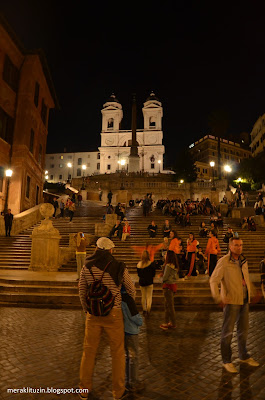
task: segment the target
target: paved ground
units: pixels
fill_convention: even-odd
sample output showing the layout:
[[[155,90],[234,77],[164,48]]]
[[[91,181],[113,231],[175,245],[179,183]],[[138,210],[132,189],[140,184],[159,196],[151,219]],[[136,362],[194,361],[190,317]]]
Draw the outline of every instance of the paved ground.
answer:
[[[147,386],[141,394],[134,395],[129,399],[142,399],[165,400],[169,399],[186,400],[214,400],[218,399],[229,400],[265,400],[264,382],[265,370],[265,314],[263,310],[250,312],[249,352],[262,364],[257,369],[238,364],[236,340],[233,341],[234,361],[240,372],[237,376],[232,376],[222,370],[219,346],[222,313],[217,311],[177,311],[178,329],[169,332],[161,331],[158,326],[163,321],[163,312],[153,312],[145,322],[140,334],[140,376]],[[6,388],[40,387],[67,388],[76,388],[78,384],[78,377],[84,331],[84,320],[82,311],[64,310],[9,308],[0,308],[0,399],[35,400],[76,400],[78,395],[34,394],[7,394]],[[104,337],[99,350],[95,369],[94,388],[95,399],[111,400],[111,365],[108,345]]]

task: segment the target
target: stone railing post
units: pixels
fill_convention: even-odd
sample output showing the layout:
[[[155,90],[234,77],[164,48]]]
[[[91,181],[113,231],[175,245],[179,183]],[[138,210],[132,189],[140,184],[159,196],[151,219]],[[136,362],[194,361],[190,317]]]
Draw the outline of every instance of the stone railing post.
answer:
[[[32,233],[31,261],[30,263],[29,270],[40,271],[58,271],[60,264],[60,253],[59,242],[61,237],[59,233],[58,229],[54,228],[53,224],[49,218],[53,215],[54,211],[54,207],[49,203],[45,203],[40,206],[40,213],[45,219],[41,221],[41,225],[35,228]]]

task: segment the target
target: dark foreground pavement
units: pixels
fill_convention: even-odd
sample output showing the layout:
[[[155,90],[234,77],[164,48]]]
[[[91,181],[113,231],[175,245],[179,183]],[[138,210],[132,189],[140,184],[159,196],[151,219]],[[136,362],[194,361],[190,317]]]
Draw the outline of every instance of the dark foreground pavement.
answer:
[[[237,375],[226,374],[222,368],[219,346],[222,312],[198,311],[177,311],[178,327],[175,331],[161,331],[158,326],[163,320],[163,312],[153,312],[145,322],[140,334],[140,376],[146,385],[145,391],[128,399],[144,399],[163,400],[170,399],[185,400],[218,399],[265,400],[265,314],[263,310],[250,312],[249,350],[254,358],[260,362],[260,367],[252,368],[245,365],[240,366],[237,354],[237,347],[235,337],[233,341],[233,354],[235,364],[239,371]],[[75,394],[7,394],[7,388],[21,388],[25,387],[38,388],[77,388],[84,330],[84,320],[82,311],[64,310],[9,308],[0,308],[0,398],[20,400],[74,400],[79,397]],[[94,394],[97,399],[111,399],[111,362],[108,345],[104,337],[99,349],[94,377]]]

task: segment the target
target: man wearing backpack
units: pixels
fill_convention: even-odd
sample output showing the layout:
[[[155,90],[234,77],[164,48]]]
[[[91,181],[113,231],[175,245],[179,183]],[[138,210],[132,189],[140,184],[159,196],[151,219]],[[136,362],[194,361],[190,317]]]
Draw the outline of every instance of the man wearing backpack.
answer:
[[[97,240],[97,247],[95,253],[86,259],[86,262],[80,274],[79,287],[79,293],[80,299],[83,309],[86,314],[86,323],[84,344],[80,370],[80,389],[88,389],[90,393],[92,389],[92,379],[97,349],[100,341],[103,328],[109,339],[112,361],[112,386],[114,400],[123,399],[128,396],[125,387],[125,364],[124,341],[124,330],[123,317],[121,307],[121,285],[124,285],[128,294],[133,297],[135,296],[135,288],[125,264],[116,260],[112,255],[114,244],[109,238],[102,237]],[[79,394],[80,399],[88,399],[88,394]],[[99,296],[96,289],[100,289],[102,296]]]

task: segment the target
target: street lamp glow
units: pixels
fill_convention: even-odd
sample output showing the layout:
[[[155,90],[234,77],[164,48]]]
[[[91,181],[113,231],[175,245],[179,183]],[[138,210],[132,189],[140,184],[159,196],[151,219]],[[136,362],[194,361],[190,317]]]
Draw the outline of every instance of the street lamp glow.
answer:
[[[238,181],[241,182],[242,180],[241,176],[240,178],[239,176]]]
[[[215,166],[215,162],[213,161],[211,161],[210,164],[211,167],[214,167]]]
[[[87,166],[86,168],[86,165],[82,165],[82,169],[85,170],[86,170]]]
[[[158,164],[161,164],[161,160],[158,160]]]
[[[224,168],[225,171],[230,173],[232,170],[231,166],[227,165],[225,165]]]
[[[67,167],[71,168],[72,167],[72,163],[68,162],[70,163],[67,163]]]
[[[45,175],[45,179],[48,180],[48,175]]]
[[[126,163],[126,160],[124,159],[123,158],[120,162],[120,163],[123,167]]]
[[[46,176],[48,174],[48,170],[46,170],[45,173]]]
[[[182,178],[180,181],[181,184],[185,182],[184,181]]]
[[[7,169],[5,172],[6,177],[12,177],[13,171],[11,169]]]

